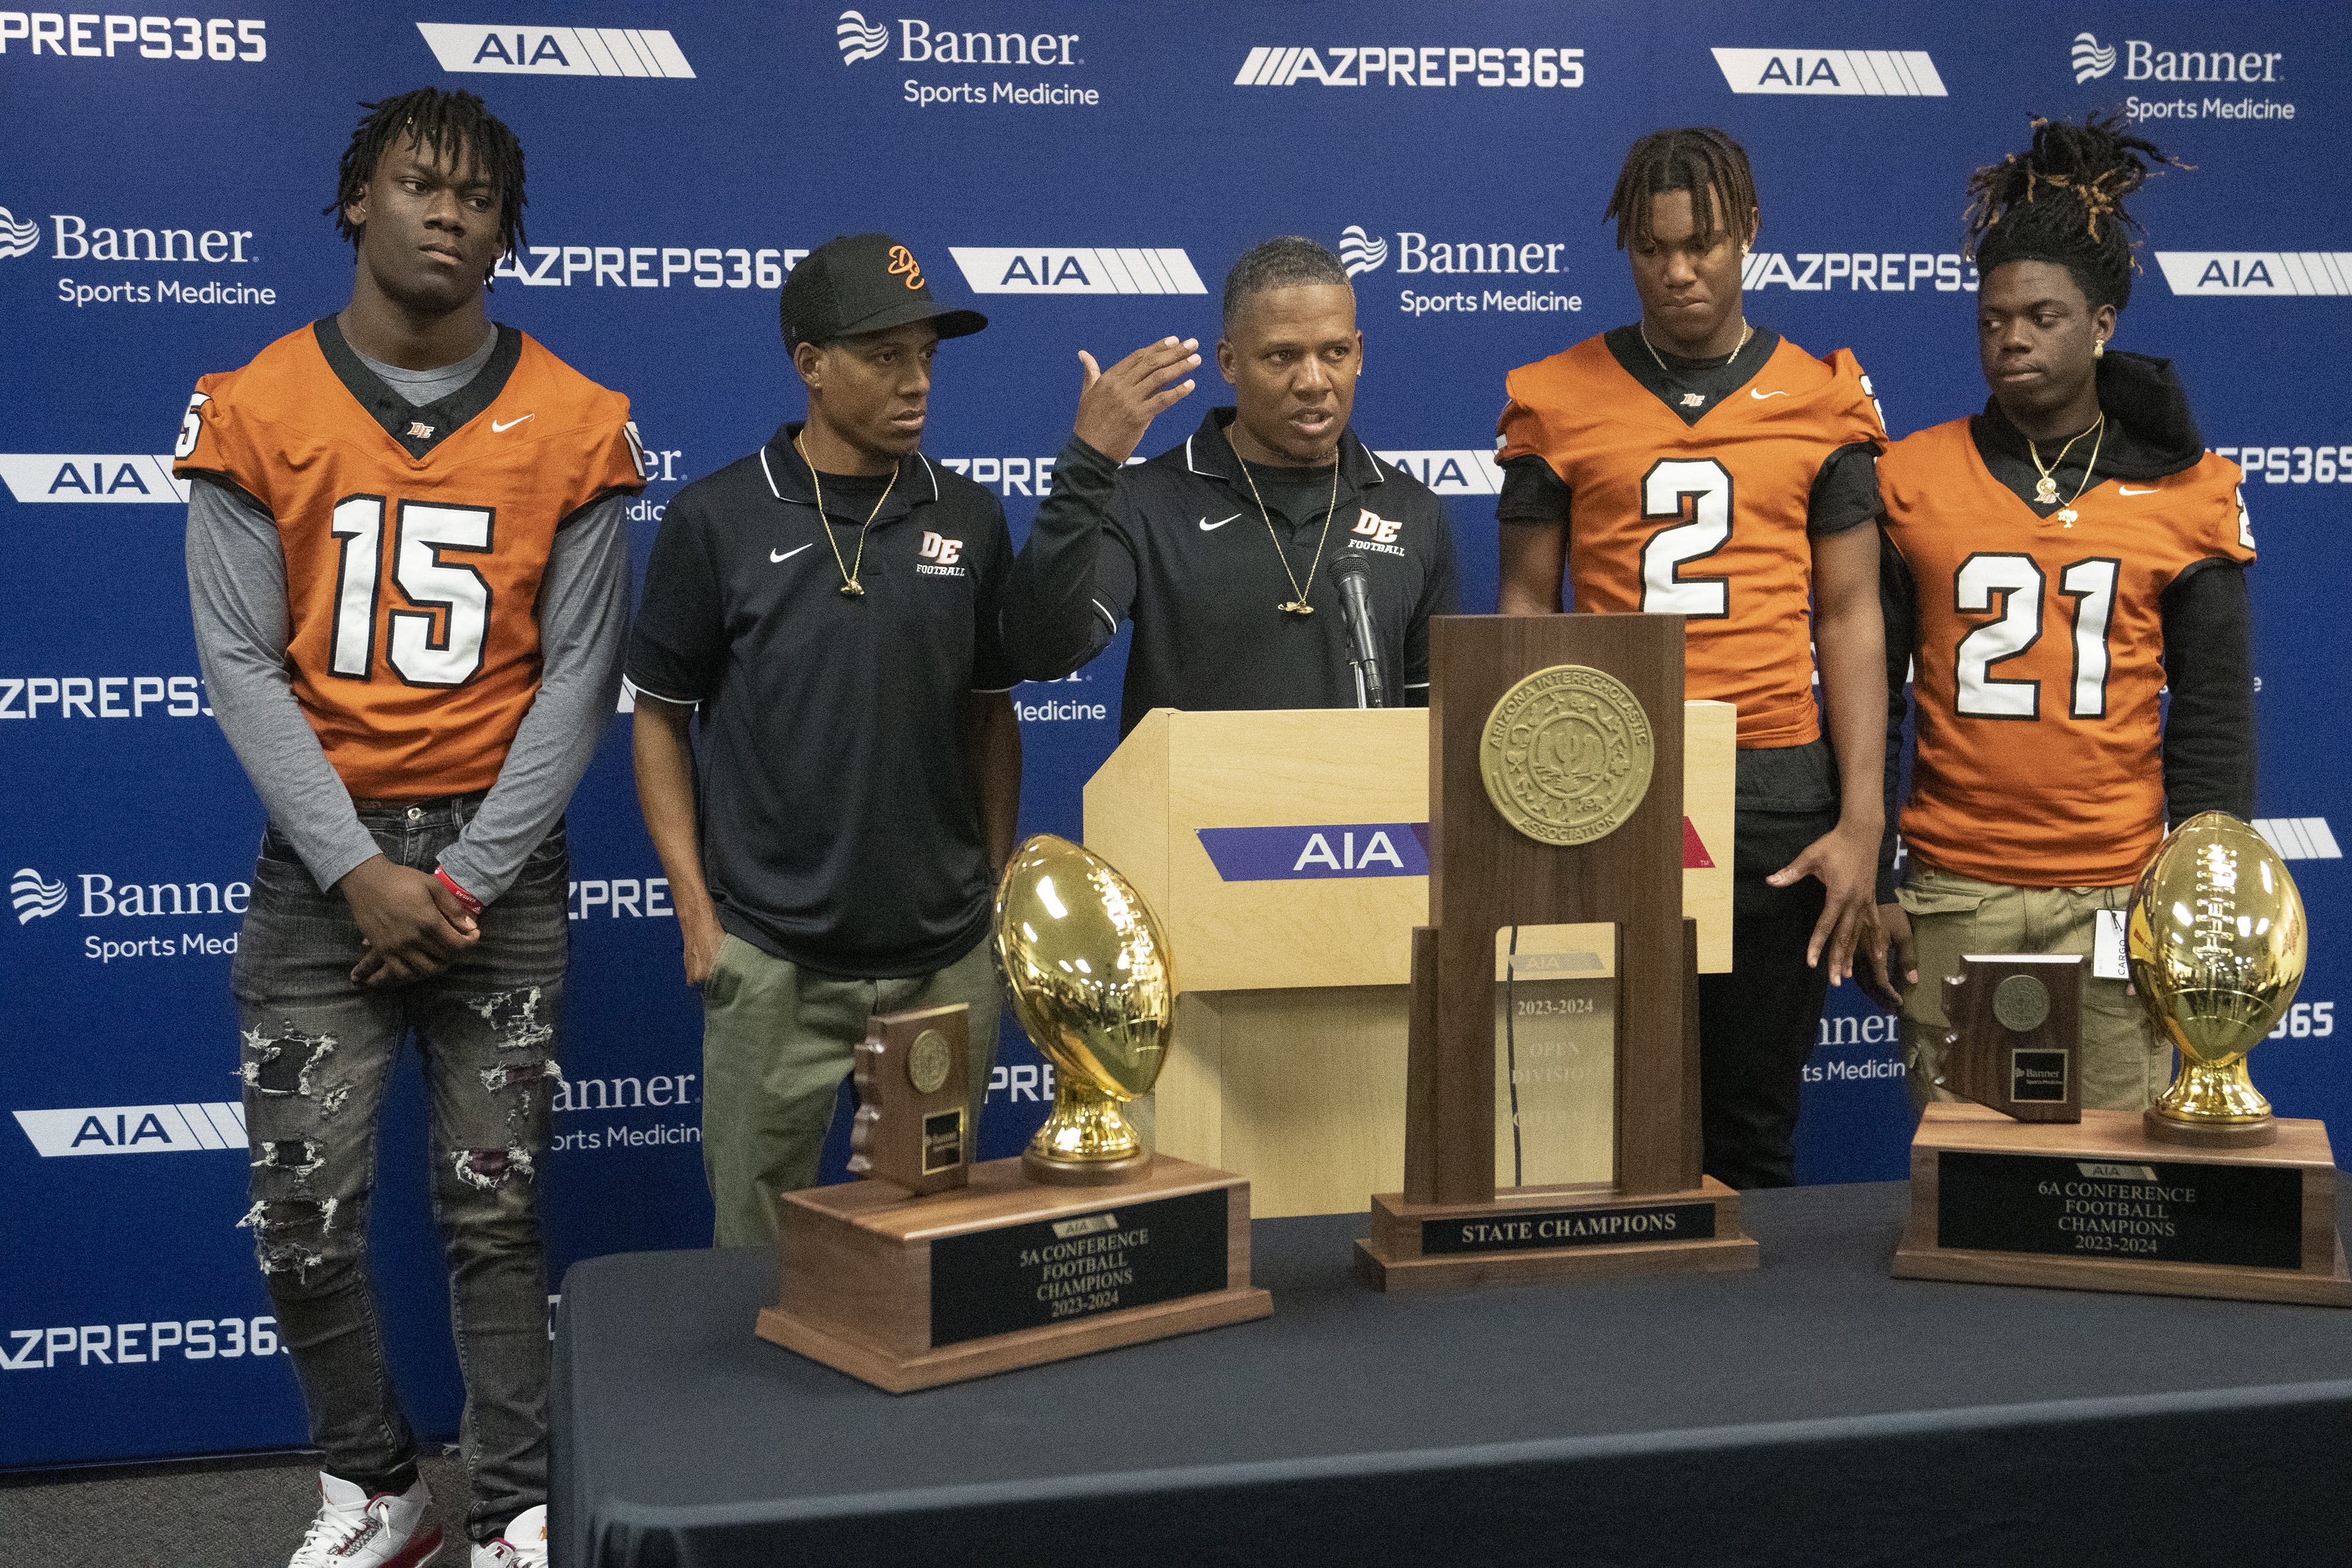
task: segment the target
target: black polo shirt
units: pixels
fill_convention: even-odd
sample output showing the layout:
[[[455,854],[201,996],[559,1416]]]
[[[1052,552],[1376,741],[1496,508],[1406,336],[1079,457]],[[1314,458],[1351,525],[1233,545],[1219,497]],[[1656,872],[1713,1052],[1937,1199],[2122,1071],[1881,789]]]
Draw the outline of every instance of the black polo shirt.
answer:
[[[842,572],[820,526],[809,469],[793,445],[794,422],[759,452],[684,488],[670,504],[651,556],[625,672],[636,700],[701,704],[698,819],[706,877],[725,930],[774,955],[833,974],[878,979],[928,973],[958,958],[986,934],[992,892],[967,735],[968,694],[1015,684],[997,636],[999,596],[1013,554],[1001,502],[985,489],[915,454],[902,461],[865,542],[862,599],[841,595]],[[851,561],[882,482],[824,478],[825,510],[842,561]]]
[[[1075,437],[1057,458],[1052,495],[1042,504],[1007,592],[1007,635],[1019,637],[1023,673],[1045,679],[1099,654],[1125,619],[1135,625],[1122,698],[1121,736],[1154,707],[1200,710],[1355,706],[1356,686],[1332,564],[1349,552],[1365,562],[1390,706],[1426,702],[1429,617],[1456,612],[1459,587],[1454,545],[1444,503],[1415,479],[1370,453],[1349,429],[1340,438],[1336,506],[1328,470],[1244,469],[1225,434],[1235,411],[1219,407],[1181,445],[1145,463],[1121,468]],[[1297,581],[1307,584],[1308,617],[1284,613]],[[1316,563],[1328,510],[1329,535]]]

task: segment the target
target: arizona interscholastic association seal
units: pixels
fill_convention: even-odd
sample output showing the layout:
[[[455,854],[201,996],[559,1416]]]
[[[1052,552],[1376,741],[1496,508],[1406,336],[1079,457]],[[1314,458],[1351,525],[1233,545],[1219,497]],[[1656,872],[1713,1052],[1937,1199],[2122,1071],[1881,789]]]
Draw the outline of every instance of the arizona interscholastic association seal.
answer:
[[[1540,842],[1562,847],[1599,840],[1626,822],[1645,797],[1653,769],[1655,736],[1634,693],[1611,675],[1588,667],[1562,664],[1536,671],[1511,687],[1494,707],[1482,733],[1480,764],[1486,789],[1498,812],[1519,832]]]
[[[926,1095],[938,1091],[946,1082],[950,1073],[952,1051],[945,1037],[936,1030],[926,1029],[916,1037],[908,1056],[908,1072],[911,1084],[918,1093]]]

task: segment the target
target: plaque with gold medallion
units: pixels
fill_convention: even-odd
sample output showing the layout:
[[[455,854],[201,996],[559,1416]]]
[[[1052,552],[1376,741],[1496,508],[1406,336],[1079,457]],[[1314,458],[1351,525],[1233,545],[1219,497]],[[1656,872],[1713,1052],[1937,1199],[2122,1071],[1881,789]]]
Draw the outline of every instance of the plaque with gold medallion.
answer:
[[[1478,763],[1486,792],[1496,809],[1517,831],[1542,843],[1565,847],[1591,843],[1613,832],[1633,816],[1648,791],[1656,747],[1650,721],[1635,696],[1623,683],[1601,670],[1577,665],[1555,665],[1531,673],[1509,688],[1494,706],[1483,731]]]
[[[2244,821],[2209,811],[2174,829],[2141,874],[2127,915],[2128,956],[2133,986],[2154,1029],[2181,1055],[2179,1078],[2146,1111],[2083,1110],[2079,1124],[2017,1122],[1972,1105],[1930,1104],[1913,1143],[1911,1217],[1893,1272],[1914,1277],[2352,1306],[2352,1286],[2335,1221],[2336,1167],[2324,1122],[2276,1118],[2246,1073],[2246,1057],[2291,1005],[2304,971],[2308,941],[2302,901],[2283,858]],[[2006,1031],[2041,1024],[2021,1000],[1994,997],[1995,1022]]]
[[[759,1314],[759,1335],[893,1392],[904,1392],[1267,1315],[1271,1297],[1250,1283],[1247,1180],[1152,1152],[1120,1108],[1152,1088],[1166,1057],[1174,1015],[1173,959],[1156,913],[1114,866],[1082,847],[1042,835],[1017,850],[998,888],[992,946],[1015,1016],[1055,1068],[1055,1109],[1023,1156],[971,1164],[950,1190],[931,1190],[931,1160],[970,1161],[978,1073],[967,1073],[962,1005],[877,1018],[857,1058],[853,1170],[872,1179],[784,1194],[779,1205],[781,1302]],[[952,1127],[960,1132],[953,1146],[934,1140]]]

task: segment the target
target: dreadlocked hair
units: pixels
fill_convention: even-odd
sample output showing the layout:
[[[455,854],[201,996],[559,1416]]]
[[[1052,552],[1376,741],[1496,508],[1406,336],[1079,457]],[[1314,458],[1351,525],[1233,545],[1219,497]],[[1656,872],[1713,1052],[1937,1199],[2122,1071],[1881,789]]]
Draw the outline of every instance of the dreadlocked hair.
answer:
[[[370,111],[359,124],[339,163],[336,200],[322,211],[334,216],[340,235],[356,243],[361,226],[351,222],[346,210],[373,178],[383,153],[411,137],[429,155],[464,161],[467,176],[486,178],[498,203],[501,256],[520,252],[525,241],[521,212],[526,204],[523,153],[513,131],[489,112],[482,99],[471,92],[427,87],[361,107]]]
[[[2080,124],[2035,117],[2031,149],[1975,171],[1969,183],[1968,249],[1981,274],[2012,261],[2044,261],[2066,267],[2093,307],[2126,305],[2137,267],[2133,235],[2145,230],[2123,204],[2163,167],[2190,168],[2131,132],[2125,115],[2092,113]]]
[[[1629,152],[1603,216],[1603,222],[1615,221],[1617,248],[1650,244],[1653,237],[1652,212],[1654,196],[1676,191],[1691,192],[1698,244],[1711,247],[1727,228],[1732,239],[1744,245],[1752,237],[1757,199],[1750,164],[1743,148],[1720,129],[1683,128],[1656,132],[1637,141]]]

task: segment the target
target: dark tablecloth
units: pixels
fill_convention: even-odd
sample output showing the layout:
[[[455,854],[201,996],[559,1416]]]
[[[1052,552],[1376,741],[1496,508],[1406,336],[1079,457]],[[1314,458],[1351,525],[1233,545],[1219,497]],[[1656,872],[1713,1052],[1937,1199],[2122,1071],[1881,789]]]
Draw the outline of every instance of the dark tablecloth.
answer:
[[[1383,1297],[1349,1271],[1363,1215],[1259,1221],[1254,1229],[1255,1279],[1275,1293],[1270,1320],[895,1397],[753,1337],[754,1313],[775,1298],[775,1259],[749,1250],[604,1257],[569,1271],[557,1324],[552,1506],[560,1568],[715,1568],[761,1564],[1359,1563],[2352,1563],[2352,1312],[2326,1309],[1900,1280],[1887,1276],[1907,1188],[1892,1184],[1749,1194],[1747,1226],[1763,1245],[1759,1271]]]

